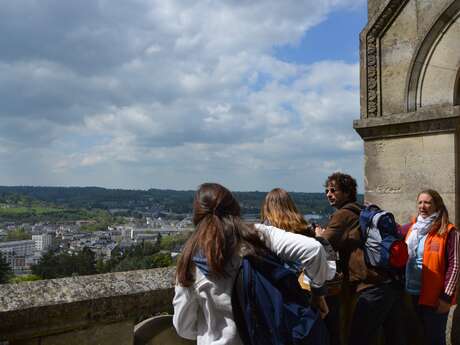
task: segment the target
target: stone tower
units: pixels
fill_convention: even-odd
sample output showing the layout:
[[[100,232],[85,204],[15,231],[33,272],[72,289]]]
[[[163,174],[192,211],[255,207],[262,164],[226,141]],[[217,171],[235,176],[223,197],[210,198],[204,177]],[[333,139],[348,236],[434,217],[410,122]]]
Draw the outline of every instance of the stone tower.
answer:
[[[398,222],[407,222],[415,210],[415,200],[419,191],[426,188],[433,188],[440,192],[447,205],[452,221],[460,222],[459,136],[460,124],[460,0],[368,0],[368,23],[360,35],[361,111],[359,120],[354,121],[354,127],[364,141],[365,155],[365,198],[395,213]]]

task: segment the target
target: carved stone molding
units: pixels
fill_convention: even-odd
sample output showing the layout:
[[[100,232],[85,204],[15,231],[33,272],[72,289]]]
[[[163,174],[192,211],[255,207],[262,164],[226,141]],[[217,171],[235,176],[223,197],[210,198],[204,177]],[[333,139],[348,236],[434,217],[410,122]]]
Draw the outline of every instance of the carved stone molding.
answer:
[[[395,124],[383,126],[362,128],[356,128],[357,131],[365,141],[386,138],[398,137],[411,135],[444,133],[445,132],[454,132],[460,127],[460,117],[455,118],[447,118],[424,121],[425,122],[415,122],[400,124]]]
[[[367,117],[376,117],[381,115],[379,89],[380,59],[380,52],[379,41],[385,31],[397,15],[409,0],[390,0],[368,31],[366,37],[366,65],[367,87]]]
[[[364,140],[368,140],[424,134],[430,134],[457,131],[460,127],[460,106],[456,106],[442,105],[423,108],[415,112],[397,114],[393,114],[389,116],[363,119],[354,121],[354,128]]]

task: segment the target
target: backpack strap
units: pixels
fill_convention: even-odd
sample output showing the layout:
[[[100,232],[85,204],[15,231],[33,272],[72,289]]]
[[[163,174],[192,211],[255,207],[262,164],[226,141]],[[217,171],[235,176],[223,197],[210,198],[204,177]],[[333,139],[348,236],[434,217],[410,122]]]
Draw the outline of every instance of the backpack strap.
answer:
[[[245,321],[244,312],[245,308],[244,299],[244,290],[245,292],[243,274],[242,261],[239,270],[235,278],[231,298],[232,310],[234,319],[237,329],[239,335],[244,345],[251,345],[252,343],[250,339],[249,332]]]
[[[344,209],[348,210],[353,213],[358,217],[359,223],[359,233],[360,235],[361,247],[365,247],[364,246],[366,240],[365,235],[361,226],[360,215],[361,217],[361,212],[364,208],[364,206],[356,202],[352,202],[354,203],[349,203],[345,205],[345,206],[341,208]]]
[[[348,210],[352,212],[358,216],[360,215],[361,211],[364,207],[362,205],[355,202],[353,203],[349,203],[342,207],[342,209]]]

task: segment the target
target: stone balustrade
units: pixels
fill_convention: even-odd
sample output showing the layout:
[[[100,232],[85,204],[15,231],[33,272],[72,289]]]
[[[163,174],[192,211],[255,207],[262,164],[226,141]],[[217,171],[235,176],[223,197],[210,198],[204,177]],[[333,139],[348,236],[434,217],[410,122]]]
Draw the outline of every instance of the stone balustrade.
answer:
[[[0,340],[7,341],[9,345],[114,345],[132,345],[134,325],[148,316],[163,312],[172,312],[173,287],[175,267],[165,268],[47,280],[17,284],[0,285]]]
[[[175,267],[165,268],[48,280],[15,284],[0,285],[0,344],[7,340],[9,345],[134,345],[134,325],[149,316],[164,312],[172,313],[173,288]],[[460,308],[457,308],[453,316],[452,345],[460,344]]]

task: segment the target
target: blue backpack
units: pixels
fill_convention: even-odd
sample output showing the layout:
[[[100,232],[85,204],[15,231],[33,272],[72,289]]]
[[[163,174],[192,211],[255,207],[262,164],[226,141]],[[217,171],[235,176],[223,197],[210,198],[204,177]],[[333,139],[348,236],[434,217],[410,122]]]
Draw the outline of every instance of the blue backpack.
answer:
[[[243,256],[241,267],[236,279],[232,294],[232,307],[235,320],[241,339],[245,345],[296,345],[304,343],[312,328],[319,318],[319,313],[310,306],[310,296],[300,288],[298,281],[298,272],[288,267],[274,255],[266,256]],[[311,343],[320,344],[321,340]]]
[[[362,208],[359,214],[359,220],[365,260],[368,265],[379,268],[390,270],[401,269],[407,263],[408,257],[408,252],[406,243],[398,233],[397,226],[395,219],[392,213],[382,210],[377,206],[372,204]],[[347,209],[354,211],[354,209],[348,208]]]

